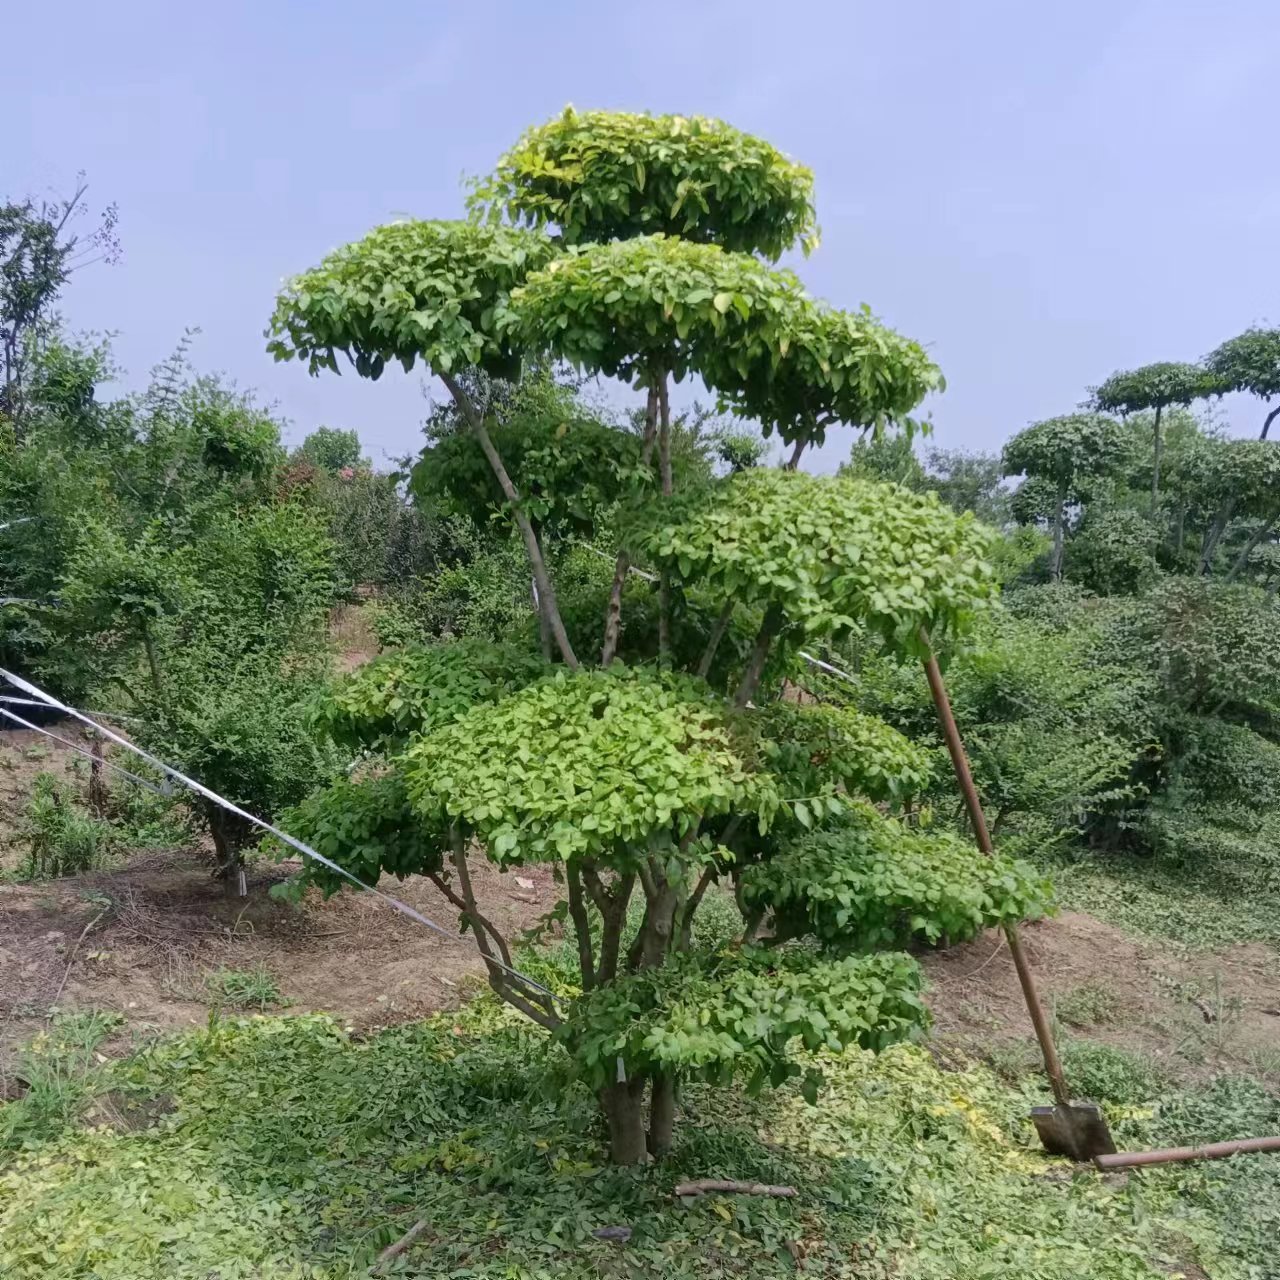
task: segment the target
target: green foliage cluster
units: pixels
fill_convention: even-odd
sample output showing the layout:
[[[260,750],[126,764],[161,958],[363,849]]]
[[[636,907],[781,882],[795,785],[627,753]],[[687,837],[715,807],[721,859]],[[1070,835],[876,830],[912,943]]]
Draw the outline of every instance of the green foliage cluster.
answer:
[[[529,653],[477,639],[465,639],[449,644],[407,646],[379,656],[341,680],[315,706],[316,725],[339,744],[351,749],[389,750],[403,747],[414,737],[452,723],[479,704],[492,702],[525,686],[545,672],[541,661]]]
[[[808,1074],[806,1093],[814,1103],[819,1075],[810,1055],[823,1048],[837,1053],[853,1045],[877,1051],[920,1034],[929,1018],[919,994],[922,974],[911,957],[895,952],[832,959],[804,950],[774,952],[748,948],[720,954],[710,962],[692,960],[634,973],[588,994],[556,1035],[569,1050],[577,1074],[594,1090],[625,1077],[665,1072],[726,1086],[738,1075],[751,1093]]]
[[[1046,879],[1030,865],[1004,857],[987,857],[962,837],[911,828],[862,803],[849,808],[835,829],[812,833],[771,859],[745,868],[741,880],[742,897],[751,908],[771,912],[776,938],[812,935],[833,946],[861,951],[966,940],[984,929],[1039,917],[1052,909],[1052,892]]]
[[[804,636],[840,635],[861,625],[908,652],[920,652],[919,628],[938,633],[963,629],[994,591],[984,557],[990,538],[971,518],[958,517],[935,498],[854,479],[820,479],[801,472],[755,470],[728,477],[713,504],[679,512],[681,519],[660,523],[644,537],[648,549],[686,582],[699,583],[718,597],[776,609]]]
[[[933,762],[928,752],[882,720],[850,708],[823,704],[803,705],[781,699],[766,705],[755,714],[761,760],[777,779],[780,794],[798,797],[831,796],[838,790],[876,800],[898,804],[923,790],[933,777]]]
[[[722,707],[690,681],[627,669],[554,675],[490,706],[482,705],[421,738],[406,754],[409,797],[426,817],[461,824],[478,835],[495,861],[521,862],[619,854],[681,839],[699,820],[737,810],[756,811],[765,825],[775,802],[768,778],[754,774],[736,749]]]
[[[395,223],[376,229],[360,241],[333,252],[320,266],[292,281],[282,293],[271,322],[269,350],[279,359],[305,359],[313,372],[326,367],[338,373],[337,354],[346,354],[361,375],[376,379],[391,360],[398,360],[408,372],[420,358],[439,373],[474,365],[499,374],[519,366],[504,336],[510,290],[551,257],[552,246],[544,236],[507,227],[470,222],[416,221]]]

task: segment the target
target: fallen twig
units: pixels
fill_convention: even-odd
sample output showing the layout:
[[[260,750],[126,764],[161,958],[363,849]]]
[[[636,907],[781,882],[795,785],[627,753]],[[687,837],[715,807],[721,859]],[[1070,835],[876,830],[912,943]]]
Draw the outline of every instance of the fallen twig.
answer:
[[[428,1224],[427,1220],[423,1219],[418,1221],[401,1237],[382,1251],[378,1256],[372,1270],[375,1275],[389,1262],[404,1252],[427,1228]]]
[[[699,1179],[678,1184],[673,1193],[677,1198],[701,1195],[714,1192],[719,1192],[791,1198],[797,1195],[796,1189],[791,1186],[729,1180]]]
[[[80,946],[91,929],[106,915],[111,907],[107,907],[102,910],[92,919],[87,923],[73,946],[61,981],[49,1006],[48,1018],[52,1018],[59,999],[65,987]]]

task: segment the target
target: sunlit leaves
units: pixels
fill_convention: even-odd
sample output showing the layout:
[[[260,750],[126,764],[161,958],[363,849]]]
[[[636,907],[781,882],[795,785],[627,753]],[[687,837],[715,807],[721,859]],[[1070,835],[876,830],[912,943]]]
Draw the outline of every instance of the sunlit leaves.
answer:
[[[916,652],[920,626],[939,631],[965,625],[971,614],[993,596],[995,589],[986,557],[991,535],[968,515],[958,516],[932,495],[917,495],[897,486],[844,477],[830,478],[777,470],[755,470],[730,477],[716,492],[712,503],[694,505],[652,529],[644,539],[647,550],[687,582],[700,581],[715,595],[761,605],[777,604],[789,625],[805,635],[843,633],[861,625],[906,652]]]
[[[279,359],[305,359],[312,373],[326,367],[339,372],[337,354],[346,354],[361,375],[377,379],[388,362],[398,359],[408,371],[418,358],[442,373],[475,365],[495,373],[511,373],[519,360],[506,341],[502,322],[510,292],[530,271],[546,263],[555,251],[550,241],[539,233],[492,225],[444,221],[405,221],[377,228],[361,240],[334,251],[317,267],[291,280],[281,293],[268,331],[270,351]]]
[[[811,299],[793,273],[768,267],[748,256],[665,236],[650,236],[577,249],[535,273],[514,293],[512,313],[527,345],[551,351],[583,369],[645,381],[668,369],[677,379],[696,373],[738,413],[758,420],[767,435],[777,430],[788,443],[800,438],[820,444],[831,422],[877,427],[905,417],[930,391],[942,387],[941,374],[922,348],[881,325],[868,311],[842,312]]]
[[[643,850],[650,840],[678,838],[698,817],[723,814],[748,804],[764,809],[760,793],[769,790],[769,778],[753,775],[734,748],[722,709],[690,682],[637,670],[609,670],[556,675],[490,706],[478,706],[452,724],[436,729],[407,752],[409,794],[419,811],[462,822],[483,840],[491,857],[500,861],[558,860],[581,855],[623,855],[627,849]]]
[[[550,123],[529,129],[500,161],[492,178],[477,187],[476,202],[538,227],[552,224],[568,243],[621,239],[662,232],[774,259],[799,241],[806,251],[816,242],[812,171],[791,161],[765,141],[706,117],[575,110],[571,107]]]

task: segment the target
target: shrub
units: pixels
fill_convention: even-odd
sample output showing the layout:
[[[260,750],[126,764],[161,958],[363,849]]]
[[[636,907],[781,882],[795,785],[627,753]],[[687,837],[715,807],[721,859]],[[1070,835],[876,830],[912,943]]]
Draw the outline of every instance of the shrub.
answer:
[[[45,879],[79,874],[99,867],[115,845],[115,835],[109,824],[90,815],[74,798],[65,784],[49,772],[40,772],[33,781],[32,793],[20,822],[17,840],[26,846],[27,853],[19,874],[26,879]]]

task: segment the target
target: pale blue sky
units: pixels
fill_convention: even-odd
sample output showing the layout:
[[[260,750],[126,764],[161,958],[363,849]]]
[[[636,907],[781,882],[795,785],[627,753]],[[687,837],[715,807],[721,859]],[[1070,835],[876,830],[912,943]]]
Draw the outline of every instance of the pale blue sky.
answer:
[[[192,324],[203,328],[193,356],[279,403],[297,438],[319,423],[356,427],[374,456],[417,448],[422,379],[389,372],[376,386],[349,374],[310,379],[301,365],[272,365],[261,336],[279,280],[377,223],[403,214],[446,218],[462,211],[461,177],[486,170],[523,127],[574,105],[714,114],[762,135],[815,170],[823,247],[799,268],[814,292],[844,307],[866,302],[896,328],[929,344],[950,385],[932,406],[940,446],[989,449],[1027,422],[1069,410],[1111,369],[1159,359],[1192,359],[1254,321],[1280,321],[1280,174],[1275,163],[1280,6],[1272,0],[1084,0],[1072,5],[917,0],[916,4],[653,0],[641,4],[255,0],[196,6],[129,1],[109,6],[66,0],[53,11],[14,5],[4,18],[6,126],[0,139],[0,196],[69,188],[77,169],[87,169],[96,201],[118,201],[125,260],[77,276],[63,309],[75,327],[118,330],[117,353],[136,384]],[[1234,429],[1256,431],[1254,405],[1227,404]],[[850,444],[845,432],[832,439],[819,465],[835,466]]]

